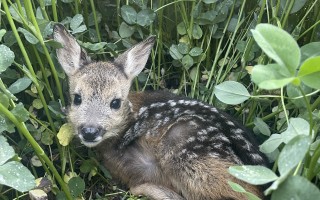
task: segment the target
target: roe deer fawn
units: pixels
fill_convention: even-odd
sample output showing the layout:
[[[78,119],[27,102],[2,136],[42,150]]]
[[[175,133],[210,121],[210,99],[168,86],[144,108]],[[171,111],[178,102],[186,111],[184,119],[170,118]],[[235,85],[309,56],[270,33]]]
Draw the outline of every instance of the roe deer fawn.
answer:
[[[147,61],[155,40],[153,35],[124,52],[112,62],[94,62],[62,25],[56,24],[54,28],[54,39],[64,46],[57,50],[57,57],[69,80],[69,88],[72,102],[68,112],[68,117],[74,128],[75,132],[80,138],[83,144],[89,147],[96,147],[102,153],[104,164],[114,176],[129,186],[131,192],[136,195],[144,195],[154,200],[171,199],[203,200],[210,199],[246,199],[243,194],[232,191],[227,182],[229,180],[239,183],[248,191],[262,197],[261,188],[240,182],[226,172],[229,166],[243,164],[266,164],[266,159],[259,152],[257,145],[252,136],[238,123],[223,112],[202,102],[174,95],[168,92],[151,92],[129,93],[132,81],[143,69]]]

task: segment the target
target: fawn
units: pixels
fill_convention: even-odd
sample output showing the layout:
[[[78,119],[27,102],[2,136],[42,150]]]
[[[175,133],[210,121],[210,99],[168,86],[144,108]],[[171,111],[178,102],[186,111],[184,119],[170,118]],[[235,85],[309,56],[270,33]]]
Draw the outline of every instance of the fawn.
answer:
[[[69,88],[72,102],[68,112],[68,117],[74,128],[76,134],[87,147],[95,147],[102,153],[104,164],[114,177],[118,178],[129,187],[131,192],[136,195],[144,195],[151,199],[203,200],[208,199],[245,199],[245,195],[232,191],[227,182],[229,180],[239,183],[248,191],[262,197],[260,188],[241,182],[227,173],[228,166],[246,164],[257,164],[264,165],[266,161],[265,157],[260,153],[254,139],[246,129],[223,112],[202,102],[182,97],[164,91],[129,93],[132,80],[144,69],[156,37],[151,36],[121,54],[112,62],[94,62],[61,24],[55,24],[54,29],[54,40],[61,43],[64,47],[57,49],[57,57],[69,80]]]

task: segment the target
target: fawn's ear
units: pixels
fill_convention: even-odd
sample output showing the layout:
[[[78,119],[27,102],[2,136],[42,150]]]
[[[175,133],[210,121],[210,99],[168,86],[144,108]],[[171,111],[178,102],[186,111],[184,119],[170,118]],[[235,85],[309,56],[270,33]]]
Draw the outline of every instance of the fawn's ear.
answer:
[[[86,51],[82,49],[73,36],[69,34],[63,25],[59,24],[55,24],[53,28],[53,36],[54,40],[62,44],[64,46],[63,47],[56,50],[57,57],[59,62],[64,70],[68,76],[72,76],[75,73],[83,66],[91,61],[90,57],[87,55]]]
[[[137,44],[126,51],[117,57],[114,62],[119,65],[123,67],[125,74],[130,78],[128,79],[132,79],[136,76],[142,71],[145,66],[150,54],[150,53],[155,41],[156,36],[149,36],[147,39]]]

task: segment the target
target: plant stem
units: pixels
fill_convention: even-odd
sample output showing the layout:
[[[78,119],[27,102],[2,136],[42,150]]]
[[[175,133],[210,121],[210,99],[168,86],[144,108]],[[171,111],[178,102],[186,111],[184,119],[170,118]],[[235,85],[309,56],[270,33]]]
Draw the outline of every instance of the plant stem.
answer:
[[[56,0],[51,0],[52,8],[53,18],[55,22],[58,22],[58,16],[56,6],[57,3]]]
[[[94,18],[95,26],[97,34],[97,36],[100,43],[101,41],[101,37],[98,24],[97,18],[96,11],[95,7],[94,2],[93,0],[90,0],[90,3]]]
[[[4,114],[7,118],[13,122],[19,131],[21,133],[22,133],[31,145],[38,157],[42,159],[50,169],[58,182],[59,183],[67,198],[71,200],[73,198],[72,197],[67,186],[61,177],[51,161],[44,152],[44,151],[32,136],[28,130],[23,122],[18,121],[18,119],[6,108],[0,102],[0,112]],[[6,0],[2,0],[2,2],[4,1]]]

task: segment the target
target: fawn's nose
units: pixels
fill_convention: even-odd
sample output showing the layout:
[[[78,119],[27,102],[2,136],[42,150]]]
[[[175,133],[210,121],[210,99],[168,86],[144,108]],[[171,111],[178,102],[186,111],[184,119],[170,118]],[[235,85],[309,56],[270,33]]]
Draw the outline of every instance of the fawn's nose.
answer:
[[[101,134],[102,132],[102,128],[93,126],[83,126],[82,128],[81,126],[79,131],[83,139],[84,140],[88,142],[94,142],[103,135]]]

